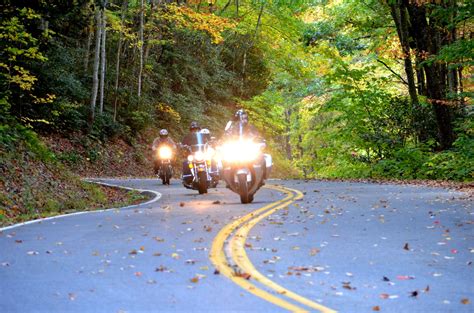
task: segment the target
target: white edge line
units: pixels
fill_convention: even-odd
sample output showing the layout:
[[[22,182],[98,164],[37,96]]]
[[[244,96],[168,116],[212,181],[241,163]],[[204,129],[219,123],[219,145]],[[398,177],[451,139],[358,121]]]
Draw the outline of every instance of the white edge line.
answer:
[[[91,213],[105,212],[113,210],[119,210],[130,209],[135,207],[147,205],[153,203],[157,201],[161,198],[162,194],[156,191],[144,189],[139,189],[106,183],[98,181],[88,180],[90,179],[84,179],[84,181],[91,183],[99,184],[111,187],[114,187],[123,189],[139,191],[140,193],[147,192],[155,194],[154,198],[146,202],[129,206],[122,207],[118,208],[113,208],[98,210],[77,212],[68,214],[64,214],[50,217],[33,220],[12,225],[6,227],[0,228],[0,232],[27,225],[46,221],[60,218],[64,217],[73,216]]]

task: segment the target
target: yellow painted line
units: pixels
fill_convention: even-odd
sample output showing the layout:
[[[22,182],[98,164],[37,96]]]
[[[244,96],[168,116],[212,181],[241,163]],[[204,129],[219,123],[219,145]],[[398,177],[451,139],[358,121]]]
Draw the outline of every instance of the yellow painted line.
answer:
[[[210,259],[220,273],[230,279],[239,286],[249,292],[265,300],[290,311],[297,312],[306,312],[308,311],[273,295],[257,287],[248,280],[242,277],[236,276],[235,270],[229,265],[225,257],[224,246],[226,239],[243,223],[254,217],[256,215],[264,211],[282,203],[291,203],[290,199],[294,196],[290,194],[287,197],[248,214],[238,219],[227,225],[218,233],[213,242],[210,253]]]
[[[251,275],[251,277],[260,283],[276,291],[277,293],[282,295],[318,311],[325,313],[337,312],[320,304],[312,301],[289,290],[279,285],[260,273],[253,265],[246,254],[245,247],[246,239],[250,230],[263,219],[288,205],[287,203],[284,203],[272,208],[255,218],[248,221],[237,230],[230,243],[231,257],[243,271]],[[294,191],[297,196],[293,200],[301,199],[303,195],[300,191],[286,188],[285,192],[289,194]],[[280,188],[275,188],[272,186],[268,188],[279,190],[283,190]]]
[[[254,279],[263,285],[274,290],[279,294],[302,304],[306,306],[324,313],[337,312],[294,293],[275,283],[257,271],[248,258],[244,248],[246,239],[250,229],[256,225],[259,221],[290,204],[295,200],[301,199],[303,195],[300,191],[292,189],[274,186],[270,186],[269,188],[286,193],[288,197],[263,207],[240,218],[225,226],[218,234],[214,240],[211,248],[210,259],[219,272],[230,279],[235,283],[249,292],[263,299],[290,311],[297,312],[304,312],[308,311],[300,307],[271,294],[264,290],[257,287],[245,278],[236,276],[235,271],[228,263],[226,257],[224,249],[225,241],[235,232],[230,241],[230,257],[240,270],[244,273],[250,274],[252,279]]]

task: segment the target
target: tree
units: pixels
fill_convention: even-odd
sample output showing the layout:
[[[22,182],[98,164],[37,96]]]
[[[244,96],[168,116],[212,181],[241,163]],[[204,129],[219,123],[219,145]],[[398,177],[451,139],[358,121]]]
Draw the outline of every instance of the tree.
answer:
[[[96,32],[95,51],[94,55],[93,72],[92,76],[93,80],[92,90],[91,97],[89,118],[89,122],[92,126],[93,121],[94,123],[95,116],[97,97],[99,85],[99,67],[100,59],[102,28],[102,24],[103,26],[101,15],[102,17],[102,9],[98,6],[96,6],[95,10]]]
[[[104,0],[103,5],[102,13],[101,38],[101,57],[100,61],[101,65],[100,76],[100,94],[99,105],[100,103],[99,110],[100,114],[104,113],[103,112],[104,106],[104,91],[105,85],[106,63],[106,12],[107,0]]]

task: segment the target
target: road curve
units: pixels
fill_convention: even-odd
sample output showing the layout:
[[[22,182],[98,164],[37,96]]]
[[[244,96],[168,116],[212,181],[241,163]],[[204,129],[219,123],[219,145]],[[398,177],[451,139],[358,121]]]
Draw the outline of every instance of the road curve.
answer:
[[[158,201],[131,208],[117,209],[46,220],[0,231],[0,312],[172,312],[176,311],[217,312],[255,311],[274,312],[296,311],[345,312],[471,312],[474,298],[472,261],[474,253],[474,240],[472,203],[465,199],[463,194],[442,189],[409,186],[310,181],[272,181],[273,188],[262,188],[251,205],[240,205],[238,196],[223,188],[211,189],[207,196],[185,189],[175,180],[171,186],[161,186],[157,180],[102,180],[132,188],[155,190],[162,195]]]

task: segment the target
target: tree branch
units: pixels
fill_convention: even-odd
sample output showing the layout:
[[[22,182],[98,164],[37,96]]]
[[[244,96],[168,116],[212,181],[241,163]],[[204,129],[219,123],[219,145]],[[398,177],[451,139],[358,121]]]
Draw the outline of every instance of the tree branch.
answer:
[[[377,63],[378,62],[382,64],[391,72],[396,76],[406,85],[408,85],[408,82],[405,81],[402,76],[401,76],[393,70],[384,62],[379,59],[377,59]]]

